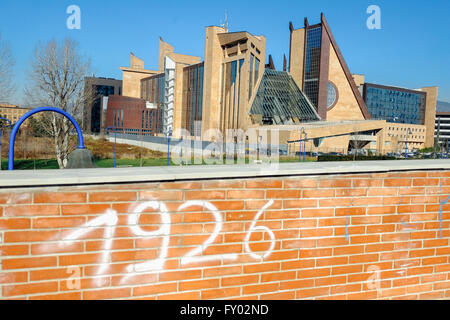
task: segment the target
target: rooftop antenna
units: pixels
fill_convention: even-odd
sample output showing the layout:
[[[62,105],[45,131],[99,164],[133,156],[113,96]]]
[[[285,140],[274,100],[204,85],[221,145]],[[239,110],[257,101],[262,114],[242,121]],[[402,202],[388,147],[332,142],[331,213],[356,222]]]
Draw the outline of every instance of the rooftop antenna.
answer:
[[[228,21],[228,10],[226,10],[225,13],[225,19],[224,23],[220,25],[223,29],[224,28],[226,33],[228,33],[229,28]]]

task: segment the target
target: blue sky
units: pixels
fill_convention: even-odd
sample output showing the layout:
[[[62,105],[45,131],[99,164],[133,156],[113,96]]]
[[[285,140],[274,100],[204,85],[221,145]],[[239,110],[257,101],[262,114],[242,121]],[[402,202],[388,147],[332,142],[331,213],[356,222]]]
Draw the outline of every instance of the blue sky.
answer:
[[[130,51],[145,60],[147,69],[157,69],[159,36],[174,46],[176,52],[204,57],[204,30],[206,26],[220,24],[224,19],[224,13],[228,10],[230,31],[247,31],[257,35],[264,34],[267,39],[267,54],[272,54],[277,70],[282,68],[284,54],[289,55],[289,21],[293,21],[295,29],[303,26],[303,20],[306,15],[311,24],[320,22],[320,13],[324,12],[352,73],[365,74],[368,82],[414,88],[435,85],[439,86],[439,100],[450,101],[450,18],[450,0],[418,1],[394,0],[325,0],[227,1],[172,1],[136,0],[123,1],[63,0],[17,0],[13,1],[0,1],[0,30],[3,39],[9,41],[16,61],[15,69],[18,92],[11,103],[22,103],[23,89],[35,45],[39,41],[44,42],[53,38],[61,40],[68,36],[78,40],[82,54],[91,59],[93,73],[98,76],[122,78],[119,66],[128,66]],[[66,8],[73,3],[81,8],[81,30],[67,30],[66,25]],[[378,5],[381,9],[382,30],[369,30],[365,24],[369,16],[365,11],[369,5]]]

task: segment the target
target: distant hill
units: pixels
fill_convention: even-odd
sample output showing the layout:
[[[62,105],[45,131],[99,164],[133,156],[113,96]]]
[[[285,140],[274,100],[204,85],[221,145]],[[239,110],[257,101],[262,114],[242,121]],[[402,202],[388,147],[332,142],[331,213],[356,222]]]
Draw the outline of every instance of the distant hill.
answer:
[[[435,111],[440,112],[450,112],[450,103],[448,102],[439,101],[438,99],[437,104],[437,110]]]

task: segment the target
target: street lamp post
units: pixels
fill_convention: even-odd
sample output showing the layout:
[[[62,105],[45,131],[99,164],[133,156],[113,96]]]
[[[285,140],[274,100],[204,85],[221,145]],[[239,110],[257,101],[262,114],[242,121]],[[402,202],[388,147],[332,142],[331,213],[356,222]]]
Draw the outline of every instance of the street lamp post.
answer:
[[[448,144],[450,140],[447,140],[447,160],[448,158]]]
[[[3,129],[7,127],[11,127],[12,125],[10,120],[9,119],[0,117],[0,120],[4,120],[8,122],[9,124],[5,126],[0,127],[0,170],[2,170],[1,164],[2,150],[2,143],[1,138],[2,140]]]
[[[117,130],[115,126],[111,126],[111,127],[106,128],[106,133],[109,134],[109,130],[112,129],[114,129],[114,140],[115,138],[114,147],[114,168],[118,167],[117,166]]]
[[[408,128],[406,137],[405,152],[405,160],[409,159],[408,158],[408,138],[410,133],[412,133],[410,128]]]
[[[52,107],[41,107],[32,110],[24,115],[19,120],[15,125],[12,130],[9,143],[8,162],[8,170],[13,172],[14,168],[14,148],[16,136],[18,132],[20,127],[26,119],[33,115],[37,113],[44,112],[55,112],[61,114],[67,118],[68,118],[75,128],[77,132],[78,139],[76,152],[80,150],[85,151],[89,151],[85,148],[84,141],[82,131],[80,127],[74,118],[68,113],[64,110]],[[89,155],[84,154],[84,159]],[[92,157],[90,157],[88,161],[91,161]]]
[[[303,126],[300,131],[299,146],[299,162],[302,162],[302,143],[304,142],[303,137],[305,135],[306,135],[305,129]],[[306,155],[306,141],[304,144],[305,152],[304,159],[305,161]]]
[[[168,139],[168,148],[167,163],[168,168],[170,165],[170,147],[172,131],[171,127],[168,131],[167,135]]]

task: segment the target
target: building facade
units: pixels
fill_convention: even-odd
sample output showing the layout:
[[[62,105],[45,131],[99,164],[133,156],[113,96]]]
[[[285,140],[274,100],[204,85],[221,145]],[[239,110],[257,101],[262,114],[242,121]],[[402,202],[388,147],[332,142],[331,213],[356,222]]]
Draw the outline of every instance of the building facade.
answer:
[[[6,119],[10,120],[12,124],[14,124],[24,115],[28,112],[32,110],[31,109],[9,104],[0,104],[0,117],[6,118]]]
[[[400,144],[407,145],[406,137],[409,137],[408,132],[416,139],[414,143],[410,143],[408,147],[419,149],[434,146],[434,127],[438,88],[436,87],[428,87],[415,90],[369,83],[361,84],[364,100],[373,119],[383,119],[387,121],[386,138],[397,136]]]
[[[228,130],[238,130],[278,128],[284,137],[280,143],[292,143],[291,150],[299,149],[299,132],[309,133],[311,147],[326,150],[338,149],[345,153],[353,149],[366,148],[379,153],[396,152],[408,145],[408,149],[420,149],[434,142],[434,124],[437,95],[437,88],[433,87],[411,90],[367,84],[363,75],[351,73],[327,21],[322,13],[319,23],[310,25],[307,18],[304,19],[304,27],[296,30],[290,22],[289,62],[285,57],[283,71],[277,71],[270,56],[266,65],[266,38],[262,35],[256,36],[244,31],[230,32],[224,28],[215,26],[206,27],[204,58],[175,53],[173,46],[159,38],[158,70],[145,70],[144,61],[130,54],[130,67],[123,67],[123,95],[139,100],[139,112],[142,116],[132,115],[133,121],[126,121],[128,111],[126,103],[134,104],[137,100],[122,101],[125,123],[134,124],[132,129],[145,134],[182,136],[211,142],[217,138],[217,131],[225,137]],[[115,119],[116,107],[108,107],[108,119]]]
[[[436,141],[440,144],[446,144],[448,140],[449,142],[450,140],[450,112],[438,112],[436,115],[435,126],[435,130],[434,132]]]
[[[111,95],[122,95],[122,81],[110,78],[86,77],[84,83],[85,96],[88,97],[83,112],[83,119],[82,123],[83,131],[87,133],[98,133],[103,132],[104,126],[105,114],[107,105],[105,105],[106,101],[105,97],[109,97]]]

